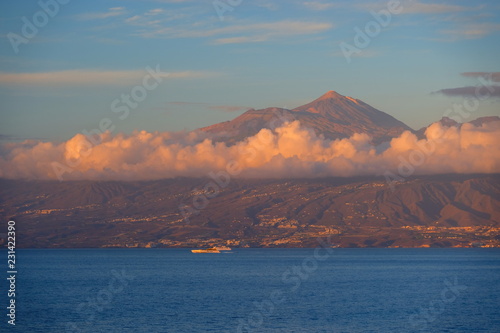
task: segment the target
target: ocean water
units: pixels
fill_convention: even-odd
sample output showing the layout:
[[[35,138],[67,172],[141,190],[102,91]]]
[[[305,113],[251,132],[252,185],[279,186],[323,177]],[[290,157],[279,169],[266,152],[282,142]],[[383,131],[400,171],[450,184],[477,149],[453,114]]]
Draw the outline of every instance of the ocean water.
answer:
[[[61,249],[29,250],[17,250],[16,313],[16,327],[7,326],[7,310],[3,310],[0,331],[23,332],[286,332],[500,332],[500,249],[329,249],[235,249],[231,253],[211,254],[193,254],[187,249]],[[2,279],[2,308],[7,309],[6,280]]]

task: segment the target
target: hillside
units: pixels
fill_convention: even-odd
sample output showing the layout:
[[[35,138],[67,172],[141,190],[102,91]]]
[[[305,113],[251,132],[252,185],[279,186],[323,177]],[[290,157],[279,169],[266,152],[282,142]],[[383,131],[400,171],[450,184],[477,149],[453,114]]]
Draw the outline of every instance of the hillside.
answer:
[[[500,245],[500,190],[499,175],[442,175],[416,177],[396,185],[394,191],[380,178],[345,178],[277,180],[234,180],[211,199],[202,200],[206,195],[201,189],[212,180],[188,178],[143,182],[97,182],[89,181],[69,182],[1,180],[0,203],[2,221],[13,218],[17,221],[17,246],[22,247],[69,247],[138,246],[155,245],[171,247],[195,247],[213,244],[229,244],[233,246],[270,247],[298,247],[315,246],[318,237],[334,236],[335,242],[345,247],[430,246],[468,246],[474,242]],[[179,207],[194,209],[202,208],[187,221],[183,218]]]

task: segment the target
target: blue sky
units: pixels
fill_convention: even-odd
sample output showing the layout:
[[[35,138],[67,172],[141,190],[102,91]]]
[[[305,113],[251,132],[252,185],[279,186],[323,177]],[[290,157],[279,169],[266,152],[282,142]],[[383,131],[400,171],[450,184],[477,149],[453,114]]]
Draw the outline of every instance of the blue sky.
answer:
[[[306,103],[331,90],[360,99],[417,129],[439,119],[455,103],[461,104],[468,95],[458,88],[476,86],[484,73],[500,73],[500,3],[496,1],[402,1],[400,13],[392,14],[390,22],[370,39],[370,43],[348,62],[339,47],[342,42],[355,46],[355,27],[363,31],[374,18],[370,12],[387,11],[387,1],[302,1],[220,0],[226,7],[221,19],[212,1],[169,0],[133,1],[122,0],[74,1],[58,5],[52,16],[38,13],[42,10],[38,1],[4,1],[0,3],[0,117],[0,136],[5,140],[36,138],[47,140],[66,140],[82,130],[97,128],[102,118],[111,118],[117,132],[130,132],[134,130],[161,131],[189,130],[234,118],[249,108],[280,107],[293,108]],[[142,83],[148,68],[159,68],[165,73],[160,84],[122,120],[111,110],[113,101]],[[500,105],[498,96],[483,100],[470,119],[488,115],[499,115]],[[22,35],[26,20],[32,24],[38,19],[38,31],[30,36]],[[14,34],[24,38],[24,42],[12,42]],[[493,84],[498,84],[498,74],[494,74]],[[41,3],[53,3],[57,0],[41,0]],[[432,93],[449,88],[448,93]]]

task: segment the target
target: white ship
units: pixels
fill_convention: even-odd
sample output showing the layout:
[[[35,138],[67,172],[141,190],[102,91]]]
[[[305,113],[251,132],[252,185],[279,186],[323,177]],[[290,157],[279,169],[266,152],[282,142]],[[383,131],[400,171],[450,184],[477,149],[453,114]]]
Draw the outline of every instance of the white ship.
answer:
[[[201,249],[191,250],[192,253],[221,253],[217,248],[213,247],[214,248]]]

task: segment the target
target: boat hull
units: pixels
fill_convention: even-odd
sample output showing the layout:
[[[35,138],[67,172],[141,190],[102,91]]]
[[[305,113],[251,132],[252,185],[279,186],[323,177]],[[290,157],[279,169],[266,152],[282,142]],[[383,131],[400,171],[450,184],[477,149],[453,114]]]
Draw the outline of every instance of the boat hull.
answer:
[[[191,250],[192,253],[220,253],[220,251],[215,249],[216,250],[212,249],[202,249],[198,250]]]

